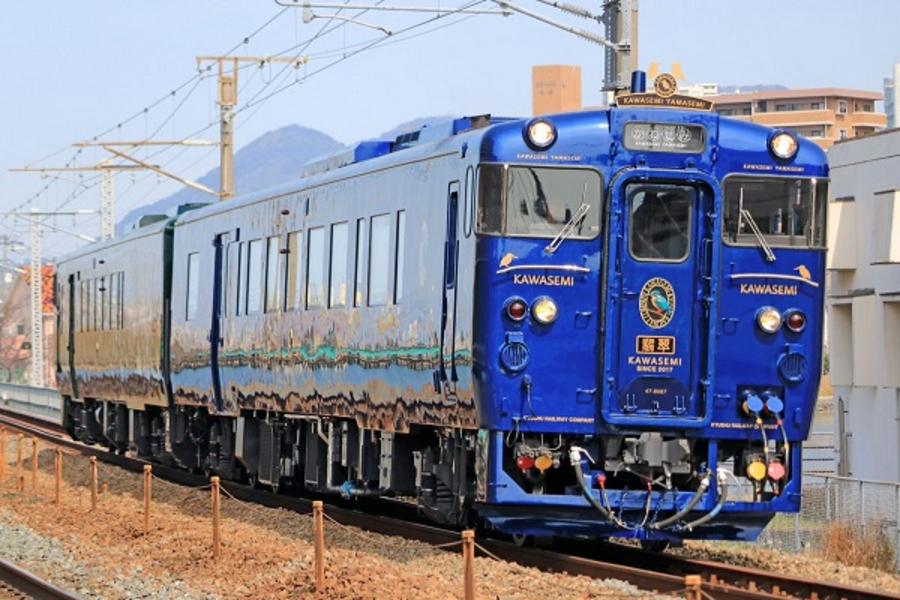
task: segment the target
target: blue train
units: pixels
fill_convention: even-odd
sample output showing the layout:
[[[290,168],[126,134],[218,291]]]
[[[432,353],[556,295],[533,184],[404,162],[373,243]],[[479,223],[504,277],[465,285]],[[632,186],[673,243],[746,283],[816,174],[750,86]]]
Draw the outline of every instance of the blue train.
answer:
[[[389,140],[371,140],[311,164],[295,183],[211,205],[182,207],[174,217],[149,216],[128,236],[83,248],[58,263],[58,371],[66,429],[73,437],[182,467],[277,489],[287,486],[350,496],[413,497],[421,513],[448,525],[482,524],[513,536],[631,537],[657,547],[689,538],[751,540],[777,512],[797,512],[801,501],[801,443],[808,434],[819,382],[822,342],[825,224],[828,168],[822,150],[791,133],[717,116],[700,100],[655,93],[633,93],[611,108],[527,119],[468,117],[428,126]]]

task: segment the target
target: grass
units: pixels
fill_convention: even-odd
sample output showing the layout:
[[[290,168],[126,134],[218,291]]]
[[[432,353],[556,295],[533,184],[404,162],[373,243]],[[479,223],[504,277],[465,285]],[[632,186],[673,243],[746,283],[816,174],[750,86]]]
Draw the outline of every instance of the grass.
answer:
[[[895,551],[881,523],[868,523],[865,528],[857,524],[838,521],[832,521],[825,526],[822,537],[821,552],[824,558],[852,566],[863,566],[893,573],[896,567],[895,556]]]

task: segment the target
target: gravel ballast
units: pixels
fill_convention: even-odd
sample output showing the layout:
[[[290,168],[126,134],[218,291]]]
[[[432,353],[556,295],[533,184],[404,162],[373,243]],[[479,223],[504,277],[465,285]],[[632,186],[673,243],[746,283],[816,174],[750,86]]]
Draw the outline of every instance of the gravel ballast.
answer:
[[[141,476],[100,463],[98,480],[109,489],[100,495],[97,511],[91,512],[87,485],[89,469],[87,458],[67,455],[64,459],[63,506],[58,510],[53,504],[53,450],[42,451],[37,493],[31,487],[26,458],[25,492],[15,492],[13,463],[9,465],[7,481],[0,482],[0,555],[63,588],[87,598],[232,599],[314,597],[311,516],[244,503],[222,496],[222,554],[218,561],[212,558],[209,490],[180,487],[154,478],[150,534],[143,535],[143,505]],[[460,598],[462,594],[462,560],[459,553],[436,549],[423,543],[366,532],[326,521],[326,589],[317,597],[340,599],[396,598],[409,599]],[[520,600],[535,598],[664,598],[620,581],[548,573],[478,556],[475,567],[477,598]],[[6,449],[10,463],[15,461],[15,442]]]

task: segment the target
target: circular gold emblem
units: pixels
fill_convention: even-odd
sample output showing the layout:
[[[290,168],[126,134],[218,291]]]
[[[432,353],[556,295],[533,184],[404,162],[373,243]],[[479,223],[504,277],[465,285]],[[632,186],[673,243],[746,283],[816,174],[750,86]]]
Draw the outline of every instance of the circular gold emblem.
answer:
[[[654,90],[657,95],[664,98],[670,97],[676,94],[678,90],[677,80],[670,74],[666,73],[662,73],[655,78],[654,83]]]
[[[650,328],[659,329],[669,324],[673,318],[676,306],[676,299],[673,287],[666,279],[656,277],[647,281],[641,289],[639,300],[639,312],[644,323]]]

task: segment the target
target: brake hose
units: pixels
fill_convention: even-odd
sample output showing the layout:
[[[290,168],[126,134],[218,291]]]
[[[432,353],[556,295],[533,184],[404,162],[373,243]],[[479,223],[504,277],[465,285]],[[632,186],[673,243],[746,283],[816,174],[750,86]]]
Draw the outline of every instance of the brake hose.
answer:
[[[700,485],[694,494],[681,510],[663,520],[650,524],[650,529],[662,529],[679,521],[692,511],[695,506],[697,505],[708,488],[710,484],[711,473],[708,471],[701,481]]]
[[[612,520],[610,512],[604,507],[600,503],[590,492],[590,490],[585,486],[583,470],[581,464],[582,453],[590,458],[590,456],[585,449],[575,446],[571,446],[569,452],[570,461],[575,469],[576,479],[581,490],[583,497],[599,512],[608,520]]]
[[[692,529],[708,522],[717,516],[724,506],[727,500],[727,486],[724,485],[724,474],[720,471],[717,477],[717,489],[719,493],[719,500],[714,508],[708,513],[695,520],[685,524],[683,528],[688,531],[692,531]]]

